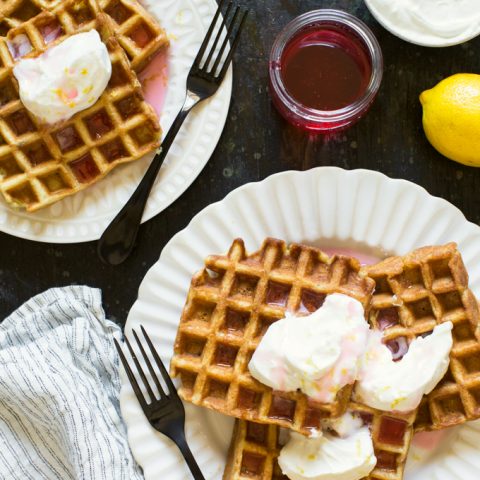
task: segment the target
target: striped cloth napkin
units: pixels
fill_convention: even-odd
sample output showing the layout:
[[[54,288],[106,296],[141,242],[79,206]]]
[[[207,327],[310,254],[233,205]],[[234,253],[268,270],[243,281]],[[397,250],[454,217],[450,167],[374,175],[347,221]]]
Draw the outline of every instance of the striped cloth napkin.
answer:
[[[85,287],[76,286],[50,290],[30,300],[0,324],[0,479],[43,480],[139,480],[143,477],[131,454],[119,408],[120,381],[118,372],[119,360],[113,342],[114,335],[120,339],[121,329],[105,318],[100,291]]]

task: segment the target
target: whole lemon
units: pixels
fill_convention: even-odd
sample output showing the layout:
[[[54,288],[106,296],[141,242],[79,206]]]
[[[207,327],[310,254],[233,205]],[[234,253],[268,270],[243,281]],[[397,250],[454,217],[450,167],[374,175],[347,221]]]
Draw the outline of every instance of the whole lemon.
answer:
[[[423,106],[423,124],[426,135],[431,144],[442,154],[452,160],[470,166],[480,167],[480,75],[474,74],[457,74],[447,78],[431,89],[423,92],[420,96],[420,100]]]

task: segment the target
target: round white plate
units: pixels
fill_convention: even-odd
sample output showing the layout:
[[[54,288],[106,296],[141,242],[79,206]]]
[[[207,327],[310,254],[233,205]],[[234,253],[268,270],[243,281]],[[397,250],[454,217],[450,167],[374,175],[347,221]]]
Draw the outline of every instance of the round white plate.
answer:
[[[417,247],[454,241],[458,243],[470,273],[473,292],[480,295],[480,264],[479,260],[480,228],[468,222],[459,210],[444,200],[432,197],[421,187],[403,180],[393,180],[379,173],[365,170],[350,171],[329,167],[303,172],[285,172],[270,177],[263,182],[245,185],[230,194],[222,201],[210,206],[196,216],[187,228],[175,236],[164,249],[159,260],[147,274],[140,288],[138,299],[129,314],[125,331],[143,325],[152,337],[164,361],[168,364],[172,354],[173,343],[192,274],[202,268],[204,258],[209,254],[226,252],[235,237],[243,238],[249,251],[258,249],[265,237],[272,236],[292,242],[305,242],[316,246],[352,249],[371,255],[384,255],[388,252],[404,254]],[[433,450],[414,447],[406,480],[474,480],[478,478],[479,457],[477,447],[480,443],[480,425],[476,423],[451,431],[444,438],[428,437],[427,444],[439,443]],[[146,480],[184,480],[189,477],[184,462],[172,443],[151,428],[142,413],[127,380],[123,377],[121,408],[128,427],[130,445],[137,460],[144,469]],[[207,480],[221,480],[231,434],[233,420],[200,408],[188,406],[187,432],[190,444]]]
[[[97,184],[88,189],[36,213],[27,213],[12,209],[0,198],[0,231],[19,237],[43,242],[64,243],[84,242],[98,239],[131,195],[140,181],[153,155],[128,165],[121,166]],[[143,220],[147,221],[165,209],[189,187],[207,163],[217,144],[224,127],[230,103],[232,88],[232,74],[231,70],[216,96],[194,110],[177,138],[162,168],[149,200]],[[168,63],[168,79],[166,95],[160,120],[165,135],[184,101],[187,75],[217,7],[215,0],[143,0],[144,4],[166,30],[171,41]],[[165,73],[160,71],[160,76],[152,81],[165,82]]]
[[[480,35],[480,26],[476,29],[467,29],[464,33],[453,38],[443,38],[440,36],[436,37],[424,31],[421,24],[416,25],[413,20],[410,30],[403,27],[393,21],[380,9],[369,0],[364,1],[371,13],[380,24],[394,35],[407,42],[421,46],[428,47],[445,47],[457,45],[464,43]],[[397,0],[390,0],[393,4]]]

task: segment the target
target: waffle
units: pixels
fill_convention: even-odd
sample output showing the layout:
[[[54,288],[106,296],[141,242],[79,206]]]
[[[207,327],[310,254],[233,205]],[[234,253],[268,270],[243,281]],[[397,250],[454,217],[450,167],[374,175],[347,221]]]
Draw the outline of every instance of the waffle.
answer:
[[[449,320],[454,324],[453,335],[454,340],[449,371],[432,393],[423,399],[416,424],[416,430],[436,430],[460,424],[466,421],[480,418],[480,334],[478,328],[479,310],[475,297],[468,287],[468,275],[456,245],[452,243],[444,246],[422,248],[413,252],[402,258],[396,257],[390,258],[376,265],[365,268],[361,271],[377,282],[369,318],[373,327],[384,331],[385,341],[393,352],[403,348],[418,336],[429,334],[436,325]]]
[[[169,42],[164,30],[158,24],[152,16],[135,0],[98,0],[101,11],[106,14],[112,19],[115,33],[119,42],[129,57],[132,67],[137,73],[144,69],[153,56],[168,46]],[[43,11],[52,11],[69,3],[73,5],[70,9],[72,16],[79,18],[88,15],[90,0],[78,0],[74,3],[64,0],[1,0],[0,11],[0,35],[7,35],[11,28],[18,27],[26,21],[36,16]]]
[[[257,253],[247,256],[243,241],[236,239],[226,256],[211,256],[206,259],[205,268],[194,276],[179,326],[171,367],[172,376],[181,378],[180,396],[185,400],[237,418],[278,425],[305,433],[322,418],[339,416],[344,412],[351,395],[352,387],[348,386],[341,390],[332,404],[323,404],[313,401],[299,392],[277,392],[253,379],[248,370],[248,364],[265,331],[274,322],[284,317],[287,310],[305,315],[319,308],[328,294],[343,293],[354,297],[367,307],[373,290],[373,281],[359,275],[360,265],[355,259],[339,256],[330,258],[318,249],[301,245],[292,245],[288,248],[283,241],[268,238]]]
[[[244,420],[236,420],[234,430],[226,464],[223,480],[288,480],[287,476],[283,475],[277,461],[281,448],[284,444],[281,428],[275,425],[262,424]]]
[[[288,437],[280,428],[274,425],[261,424],[237,419],[235,426],[223,480],[289,480],[282,473],[277,461],[281,449]],[[348,407],[351,411],[360,415],[366,425],[370,425],[377,462],[376,467],[365,480],[402,480],[407,456],[413,433],[413,425],[415,413],[400,416],[378,411],[352,402]]]
[[[103,178],[119,164],[136,160],[160,145],[160,132],[157,115],[144,99],[139,81],[131,68],[127,57],[112,32],[111,20],[99,11],[98,6],[94,0],[88,1],[88,7],[80,16],[77,11],[78,1],[63,2],[51,12],[43,12],[9,31],[7,38],[0,38],[0,189],[8,203],[32,212],[84,189]],[[61,42],[71,35],[92,29],[96,28],[107,46],[112,63],[112,77],[107,88],[95,104],[90,108],[78,113],[68,120],[54,125],[43,124],[24,107],[18,96],[18,84],[12,72],[15,61],[22,57],[33,57],[42,53],[49,47]]]
[[[137,72],[141,72],[156,54],[168,47],[169,41],[165,31],[160,27],[155,19],[135,0],[98,0],[101,8],[104,12],[112,18],[115,23],[115,33],[121,46],[122,46],[130,60],[133,69]]]

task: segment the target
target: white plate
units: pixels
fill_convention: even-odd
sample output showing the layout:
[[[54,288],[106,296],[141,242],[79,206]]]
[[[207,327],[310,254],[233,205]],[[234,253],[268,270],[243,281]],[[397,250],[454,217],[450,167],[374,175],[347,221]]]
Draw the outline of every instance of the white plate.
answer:
[[[12,209],[0,198],[0,231],[19,237],[43,242],[64,243],[84,242],[98,239],[108,224],[115,216],[133,192],[142,177],[153,154],[146,158],[125,166],[121,166],[96,185],[39,212],[30,214]],[[231,97],[232,85],[232,75],[230,71],[223,85],[214,98],[194,110],[176,140],[162,168],[149,200],[143,221],[150,219],[166,208],[188,188],[207,163],[217,144],[226,121]],[[161,120],[162,130],[167,133],[184,100],[186,77],[217,6],[215,0],[144,0],[144,4],[166,30],[171,40],[168,70],[168,85]]]
[[[480,294],[480,264],[479,260],[480,228],[468,222],[459,210],[444,200],[432,197],[421,187],[403,180],[393,180],[379,173],[365,170],[349,171],[327,167],[304,172],[287,172],[275,175],[262,182],[243,186],[227,196],[223,201],[210,206],[196,216],[187,228],[175,236],[164,249],[159,261],[151,268],[140,287],[138,299],[128,317],[126,331],[143,325],[151,335],[164,360],[168,363],[171,357],[174,338],[192,274],[202,268],[204,258],[209,254],[226,252],[233,238],[242,237],[250,251],[257,249],[265,237],[272,236],[292,242],[302,242],[323,247],[353,248],[368,254],[383,252],[405,254],[416,247],[457,241],[471,275],[471,285],[476,295]],[[429,442],[438,441],[438,447],[430,451],[415,447],[405,480],[477,480],[480,461],[476,448],[480,443],[480,425],[476,423],[449,432],[445,438],[428,437]],[[189,477],[180,455],[171,443],[151,428],[143,415],[128,383],[123,376],[121,408],[128,427],[130,445],[137,460],[144,467],[146,480],[184,480]],[[187,430],[190,444],[207,480],[221,480],[233,420],[200,408],[188,406]]]
[[[364,0],[371,13],[380,24],[394,35],[403,40],[416,45],[428,47],[445,47],[457,45],[464,43],[480,35],[480,27],[476,30],[466,30],[465,33],[454,38],[443,38],[440,36],[436,37],[425,32],[418,26],[412,23],[412,31],[404,28],[389,18],[378,8],[373,4],[371,0]],[[393,3],[397,0],[391,0]]]

